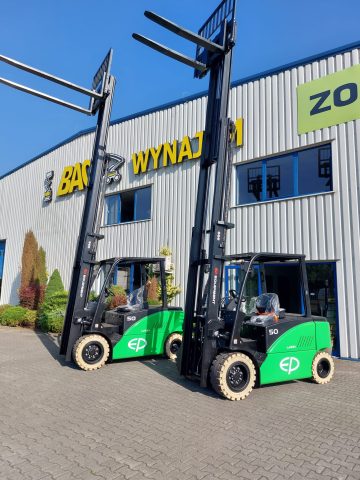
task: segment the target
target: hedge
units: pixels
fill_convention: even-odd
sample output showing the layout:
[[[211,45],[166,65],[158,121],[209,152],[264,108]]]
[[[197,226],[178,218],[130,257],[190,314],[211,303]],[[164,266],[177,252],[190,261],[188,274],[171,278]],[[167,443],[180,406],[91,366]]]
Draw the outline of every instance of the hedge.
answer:
[[[27,313],[29,310],[20,306],[9,306],[0,312],[0,323],[1,325],[14,327],[23,325],[24,321],[26,323]]]
[[[68,300],[68,293],[64,291],[60,291],[46,297],[44,302],[41,306],[38,313],[38,321],[39,325],[42,330],[57,333],[62,331],[65,313]]]

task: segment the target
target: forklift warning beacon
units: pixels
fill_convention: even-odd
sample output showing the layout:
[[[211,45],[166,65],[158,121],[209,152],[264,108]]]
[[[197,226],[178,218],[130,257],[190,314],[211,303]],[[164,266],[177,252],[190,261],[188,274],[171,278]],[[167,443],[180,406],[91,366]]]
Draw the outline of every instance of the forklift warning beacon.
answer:
[[[235,43],[235,0],[223,0],[196,35],[163,18],[146,11],[146,16],[160,25],[197,44],[196,56],[194,60],[137,34],[133,35],[136,39],[162,53],[195,68],[195,77],[201,78],[210,72],[210,79],[204,140],[205,147],[201,158],[194,226],[192,232],[186,298],[183,342],[177,359],[180,373],[189,378],[198,379],[204,388],[210,382],[216,392],[232,401],[246,398],[255,386],[298,379],[311,378],[319,384],[330,382],[334,372],[334,361],[326,350],[331,347],[330,328],[326,319],[311,316],[310,303],[304,256],[269,253],[254,253],[225,256],[226,232],[234,226],[227,221],[228,215],[231,169],[230,140],[233,126],[227,115],[231,74],[232,50]],[[296,315],[289,313],[279,305],[285,306]],[[210,225],[206,221],[212,208]],[[226,292],[222,294],[224,279]]]

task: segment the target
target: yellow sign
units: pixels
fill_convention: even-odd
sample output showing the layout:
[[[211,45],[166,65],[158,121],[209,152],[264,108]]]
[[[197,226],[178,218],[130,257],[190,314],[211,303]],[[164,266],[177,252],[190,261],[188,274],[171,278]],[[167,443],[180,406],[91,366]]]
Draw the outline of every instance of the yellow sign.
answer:
[[[298,119],[298,134],[301,134],[346,122],[360,118],[360,99],[359,95],[360,83],[360,65],[354,66],[324,77],[298,86],[297,91]]]
[[[171,144],[167,142],[156,147],[151,147],[143,151],[132,154],[133,171],[136,176],[141,173],[145,173],[150,170],[156,170],[159,168],[182,163],[185,160],[195,160],[200,158],[202,152],[204,131],[196,133],[193,139],[186,135],[179,143],[176,139]],[[243,141],[243,118],[238,118],[235,123],[236,130],[234,140],[237,146],[241,146]]]
[[[57,192],[57,196],[62,196],[73,193],[74,190],[83,190],[88,184],[88,179],[87,170],[90,165],[90,160],[86,160],[82,163],[77,163],[73,166],[68,166],[64,168]]]
[[[186,160],[195,160],[200,158],[202,152],[204,131],[195,134],[193,139],[186,135],[180,143],[176,140],[171,143],[164,143],[155,148],[151,147],[144,151],[132,155],[133,170],[135,175],[149,171],[151,166],[153,170],[171,165],[179,164]],[[73,166],[66,166],[63,171],[57,192],[57,197],[67,195],[77,191],[83,191],[88,185],[88,169],[90,165],[90,160],[86,160],[82,163],[78,162]],[[107,185],[113,180],[119,181],[122,178],[118,171],[125,161],[120,156],[121,160],[116,162],[108,168],[108,174]],[[235,120],[235,126],[236,128],[233,140],[237,146],[241,146],[243,141],[243,118]]]

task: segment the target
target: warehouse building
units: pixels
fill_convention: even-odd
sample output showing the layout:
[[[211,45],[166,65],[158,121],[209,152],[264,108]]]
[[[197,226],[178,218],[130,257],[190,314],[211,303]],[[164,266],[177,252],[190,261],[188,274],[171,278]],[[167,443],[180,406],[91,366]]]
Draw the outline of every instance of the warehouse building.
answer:
[[[360,355],[360,322],[358,313],[360,300],[360,201],[359,197],[360,155],[359,135],[360,131],[360,43],[350,45],[233,83],[230,98],[229,113],[237,127],[232,149],[233,161],[230,219],[236,226],[229,234],[227,253],[258,251],[306,254],[313,313],[327,316],[332,326],[335,354],[348,358],[358,359]],[[104,239],[99,242],[98,259],[116,256],[155,256],[164,245],[171,247],[175,269],[175,281],[181,284],[182,292],[174,302],[183,306],[191,230],[195,206],[198,170],[205,122],[206,95],[198,95],[115,121],[111,124],[107,150],[124,158],[125,162],[113,163],[110,169],[101,229]],[[67,288],[69,284],[81,217],[94,130],[79,133],[0,178],[0,304],[18,302],[21,258],[25,233],[31,229],[46,252],[49,273],[57,267]]]

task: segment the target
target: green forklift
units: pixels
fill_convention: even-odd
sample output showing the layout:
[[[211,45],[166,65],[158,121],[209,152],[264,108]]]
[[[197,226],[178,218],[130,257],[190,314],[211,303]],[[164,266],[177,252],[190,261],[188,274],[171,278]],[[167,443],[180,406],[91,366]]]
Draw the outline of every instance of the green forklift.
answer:
[[[210,356],[211,364],[207,373],[210,383],[216,392],[229,400],[240,400],[247,397],[255,385],[264,385],[308,378],[319,384],[327,384],[334,376],[334,362],[330,354],[331,348],[331,340],[329,323],[325,318],[312,316],[311,311],[305,260],[304,255],[290,255],[270,253],[249,253],[225,257],[225,279],[224,283],[225,293],[219,315],[220,327],[211,333],[213,339],[209,347],[206,341],[199,342],[199,346],[193,357],[200,361],[205,349],[206,355]]]
[[[175,359],[182,340],[183,312],[181,308],[167,306],[165,261],[164,257],[142,258],[133,258],[115,258],[102,261],[93,265],[92,277],[84,310],[78,321],[82,328],[81,335],[72,346],[72,358],[78,367],[84,370],[96,370],[109,361],[165,354],[170,359]],[[156,293],[150,299],[149,292],[150,288]]]
[[[191,240],[184,317],[183,341],[177,360],[180,373],[190,379],[199,381],[202,387],[212,386],[217,393],[230,400],[241,400],[249,395],[254,386],[307,378],[321,384],[329,382],[334,375],[334,363],[328,351],[331,347],[330,328],[325,318],[311,316],[305,261],[304,255],[261,253],[226,255],[227,234],[234,226],[228,219],[234,151],[230,142],[234,135],[234,124],[228,116],[232,55],[236,34],[235,10],[237,0],[222,0],[197,33],[191,32],[151,12],[144,12],[147,18],[197,45],[194,60],[138,34],[133,35],[136,40],[170,57],[194,68],[194,76],[199,79],[210,73],[203,152],[200,161],[195,216]],[[270,178],[266,178],[257,188],[259,194],[270,185]],[[265,234],[259,228],[255,235],[260,237]],[[249,183],[249,193],[255,186]],[[230,286],[230,274],[235,275]]]

